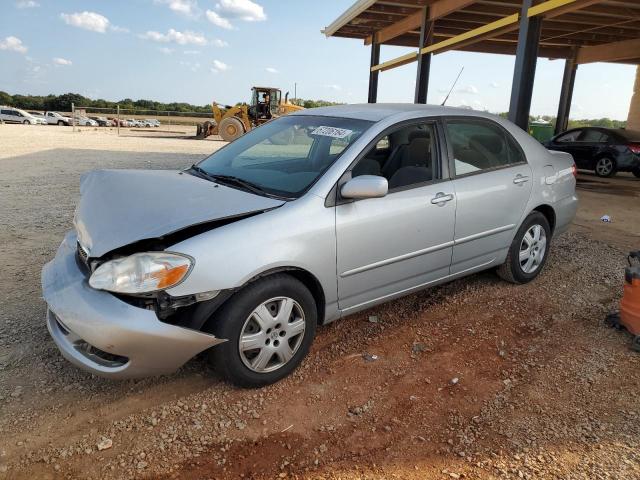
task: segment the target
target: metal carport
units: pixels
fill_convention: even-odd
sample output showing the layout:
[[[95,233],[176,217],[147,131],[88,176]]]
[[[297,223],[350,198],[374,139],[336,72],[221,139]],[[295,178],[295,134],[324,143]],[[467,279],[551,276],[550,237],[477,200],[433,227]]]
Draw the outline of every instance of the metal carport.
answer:
[[[577,68],[579,64],[595,62],[611,62],[640,64],[640,0],[359,0],[322,31],[327,36],[352,38],[363,40],[365,45],[371,45],[371,57],[368,101],[375,104],[377,98],[378,73],[417,61],[416,83],[414,99],[416,103],[426,103],[431,56],[453,50],[516,55],[509,111],[509,118],[524,129],[528,128],[528,122],[537,58],[564,59],[565,63],[556,128],[557,132],[566,129]],[[415,51],[380,64],[380,45],[415,47]]]

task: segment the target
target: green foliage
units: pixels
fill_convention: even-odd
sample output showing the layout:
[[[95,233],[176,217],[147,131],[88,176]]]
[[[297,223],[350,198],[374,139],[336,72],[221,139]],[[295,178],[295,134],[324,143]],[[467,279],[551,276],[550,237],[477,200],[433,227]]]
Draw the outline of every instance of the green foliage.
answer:
[[[211,113],[211,104],[200,106],[181,102],[165,103],[144,99],[134,100],[126,98],[116,102],[101,99],[94,100],[75,93],[68,93],[61,95],[36,96],[32,95],[12,95],[0,90],[0,105],[6,105],[29,110],[47,110],[67,112],[71,111],[71,104],[74,103],[76,107],[95,108],[105,108],[115,110],[119,104],[121,110],[134,111],[142,113],[156,110],[182,113]],[[340,104],[338,103],[320,100],[291,99],[292,103],[308,108],[313,108],[334,105]],[[243,104],[240,102],[235,105]]]
[[[594,119],[581,119],[569,120],[568,125],[568,129],[587,127],[600,127],[617,129],[626,127],[626,121],[614,120],[604,117],[606,118]],[[533,122],[539,119],[545,120],[550,123],[555,127],[556,121],[556,117],[554,116],[544,115],[539,117],[530,116],[528,121]],[[508,112],[503,112],[498,115],[504,118],[508,118]]]

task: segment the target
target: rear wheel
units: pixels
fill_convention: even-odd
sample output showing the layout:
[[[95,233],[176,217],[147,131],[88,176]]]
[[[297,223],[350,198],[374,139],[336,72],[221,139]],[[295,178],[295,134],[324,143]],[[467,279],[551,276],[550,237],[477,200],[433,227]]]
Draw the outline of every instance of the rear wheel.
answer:
[[[497,272],[500,277],[509,282],[520,284],[527,283],[537,277],[543,268],[547,258],[551,236],[549,224],[546,218],[541,212],[533,211],[525,220],[516,234],[508,253],[505,263],[498,268]]]
[[[211,349],[209,358],[214,367],[229,381],[242,387],[258,387],[273,383],[290,374],[301,362],[306,355],[314,338],[317,322],[317,311],[315,301],[308,289],[299,281],[287,274],[277,274],[256,281],[234,295],[209,321],[210,327],[206,328],[219,338],[227,339],[227,341]]]
[[[609,177],[613,176],[616,172],[616,161],[608,157],[601,157],[597,162],[595,168],[595,172],[597,176],[602,177]]]
[[[635,167],[632,171],[633,175],[638,178],[640,178],[640,165],[639,167]]]
[[[238,118],[234,117],[228,117],[221,120],[219,129],[219,133],[223,140],[230,142],[234,141],[245,133],[243,124]]]

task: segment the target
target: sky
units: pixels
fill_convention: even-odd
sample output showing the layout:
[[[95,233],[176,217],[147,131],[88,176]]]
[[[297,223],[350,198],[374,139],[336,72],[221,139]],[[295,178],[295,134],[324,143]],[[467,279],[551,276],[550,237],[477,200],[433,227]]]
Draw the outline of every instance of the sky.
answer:
[[[370,48],[355,39],[325,38],[321,31],[349,7],[352,0],[0,0],[0,90],[13,94],[47,95],[70,92],[115,101],[126,98],[171,102],[176,101],[202,105],[215,101],[226,104],[249,100],[249,91],[252,85],[274,86],[293,93],[296,85],[298,97],[350,103],[366,102]],[[455,106],[464,105],[497,113],[508,111],[514,56],[458,52],[447,52],[432,58],[428,103],[440,103],[462,67],[464,71],[447,104]],[[579,66],[571,112],[571,118],[601,118],[626,119],[635,76],[635,67],[615,64],[592,64]],[[540,59],[538,63],[531,112],[536,115],[556,115],[564,61]],[[378,102],[413,102],[416,63],[380,73]],[[411,50],[402,47],[382,46],[381,61],[391,59]]]

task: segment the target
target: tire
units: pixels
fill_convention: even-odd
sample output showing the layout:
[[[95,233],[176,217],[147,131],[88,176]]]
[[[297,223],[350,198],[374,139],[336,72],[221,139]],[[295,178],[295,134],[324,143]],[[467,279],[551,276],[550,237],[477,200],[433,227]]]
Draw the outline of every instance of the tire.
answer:
[[[65,125],[65,122],[61,120],[60,119],[57,123],[58,126],[62,126]]]
[[[301,282],[286,274],[277,274],[256,280],[234,295],[211,317],[204,329],[227,341],[212,348],[209,355],[209,360],[213,366],[225,379],[238,386],[253,388],[274,383],[289,375],[300,363],[307,354],[315,334],[317,323],[317,312],[316,303],[311,293]],[[279,313],[287,310],[288,305],[291,313],[286,319],[278,318]],[[241,337],[245,338],[246,348],[241,347]]]
[[[230,142],[234,141],[245,133],[244,126],[238,118],[234,117],[227,117],[221,120],[219,128],[219,133],[223,140]]]
[[[551,236],[549,224],[546,218],[541,212],[533,211],[525,220],[517,232],[511,245],[505,262],[497,270],[498,275],[503,279],[511,283],[520,284],[528,283],[538,276],[544,267],[549,251]],[[534,232],[538,232],[537,239]],[[526,251],[530,252],[525,256]]]
[[[595,174],[600,177],[605,178],[612,177],[616,172],[617,168],[615,160],[608,157],[602,157],[598,159],[595,168]]]
[[[23,125],[28,125],[31,123],[27,120],[25,120],[21,123],[23,123]]]
[[[635,167],[632,171],[633,175],[637,178],[640,178],[640,165],[639,167]]]

